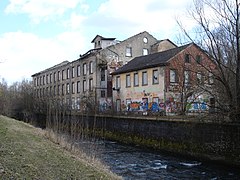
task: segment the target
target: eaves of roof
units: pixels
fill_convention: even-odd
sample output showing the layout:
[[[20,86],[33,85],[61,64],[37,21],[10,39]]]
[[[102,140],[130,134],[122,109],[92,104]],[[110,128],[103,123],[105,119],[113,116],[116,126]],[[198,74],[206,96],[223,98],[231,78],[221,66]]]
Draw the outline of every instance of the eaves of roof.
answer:
[[[65,66],[70,63],[72,62],[70,62],[66,60],[67,61],[64,61],[58,64],[44,70],[34,74],[30,77],[32,77],[40,75],[42,73],[55,69],[60,67]]]

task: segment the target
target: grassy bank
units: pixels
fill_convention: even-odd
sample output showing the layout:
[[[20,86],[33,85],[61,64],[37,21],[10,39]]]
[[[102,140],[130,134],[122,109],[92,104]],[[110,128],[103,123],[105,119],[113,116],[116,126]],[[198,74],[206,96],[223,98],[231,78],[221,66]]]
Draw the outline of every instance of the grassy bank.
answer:
[[[74,155],[60,147],[59,145],[55,144],[44,137],[43,130],[35,128],[28,124],[23,123],[0,115],[0,177],[3,179],[73,179],[117,179],[117,177],[105,170],[88,163],[84,160],[79,158],[78,156]]]

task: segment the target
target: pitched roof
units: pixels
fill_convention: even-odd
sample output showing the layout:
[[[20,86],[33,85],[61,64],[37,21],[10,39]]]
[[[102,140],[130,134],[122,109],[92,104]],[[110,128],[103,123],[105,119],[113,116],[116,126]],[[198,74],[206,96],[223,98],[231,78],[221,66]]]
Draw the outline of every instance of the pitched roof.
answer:
[[[160,43],[164,41],[167,41],[176,47],[179,47],[169,39],[161,39],[163,40],[159,40],[154,44],[152,46],[156,44]]]
[[[106,38],[99,35],[94,36],[96,37],[90,42],[93,43],[97,37],[100,37],[101,40],[115,40],[117,38]]]
[[[175,56],[183,50],[187,48],[190,44],[186,44],[188,45],[185,45],[171,49],[164,51],[152,54],[137,57],[132,60],[125,65],[113,72],[112,75],[116,75],[118,74],[125,73],[138,70],[159,66],[163,66],[167,64],[169,60]]]

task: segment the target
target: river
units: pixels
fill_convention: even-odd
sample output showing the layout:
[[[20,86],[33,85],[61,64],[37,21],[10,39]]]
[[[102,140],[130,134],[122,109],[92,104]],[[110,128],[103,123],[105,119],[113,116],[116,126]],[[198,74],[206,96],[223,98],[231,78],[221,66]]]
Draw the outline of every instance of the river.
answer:
[[[82,141],[78,143],[82,150],[89,155],[93,156],[98,159],[104,164],[109,167],[112,172],[122,177],[126,180],[135,179],[141,180],[147,179],[151,180],[158,179],[165,179],[169,180],[176,179],[205,179],[218,180],[227,179],[231,180],[236,179],[240,179],[240,170],[232,168],[227,166],[204,162],[197,160],[174,156],[175,155],[171,155],[157,151],[153,151],[144,148],[132,146],[111,141],[101,140],[96,141]]]

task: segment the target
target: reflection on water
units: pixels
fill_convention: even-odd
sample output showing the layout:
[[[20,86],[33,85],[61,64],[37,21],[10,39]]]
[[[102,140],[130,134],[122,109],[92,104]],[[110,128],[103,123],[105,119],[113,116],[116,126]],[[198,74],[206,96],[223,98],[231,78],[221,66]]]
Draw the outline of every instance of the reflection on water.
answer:
[[[220,179],[240,179],[240,172],[236,169],[232,169],[229,167],[217,165],[209,164],[203,162],[186,159],[181,158],[167,155],[159,152],[153,152],[140,148],[109,141],[100,141],[92,142],[86,141],[82,141],[78,143],[85,153],[89,154],[95,152],[94,156],[100,160],[101,162],[109,167],[111,171],[121,176],[126,180],[131,179],[213,179],[211,180]],[[89,149],[94,149],[93,151],[89,151]]]

